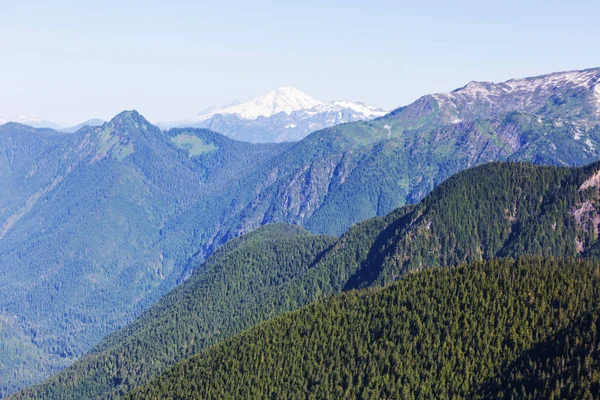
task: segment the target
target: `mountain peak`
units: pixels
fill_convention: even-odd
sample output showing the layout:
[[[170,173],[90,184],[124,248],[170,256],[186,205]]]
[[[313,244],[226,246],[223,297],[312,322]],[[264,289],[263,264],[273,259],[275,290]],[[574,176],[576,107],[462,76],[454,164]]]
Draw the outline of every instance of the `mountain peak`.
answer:
[[[294,87],[290,86],[282,86],[268,93],[275,92],[277,96],[287,97],[294,97],[298,98],[307,97],[311,98],[310,96]]]
[[[276,91],[281,93],[292,92],[300,92],[298,93],[304,94],[303,93],[299,91],[299,90],[292,86],[282,86],[278,88],[277,87]]]
[[[115,126],[134,125],[138,127],[142,125],[151,125],[138,111],[134,110],[125,110],[113,117],[108,123],[109,126]]]

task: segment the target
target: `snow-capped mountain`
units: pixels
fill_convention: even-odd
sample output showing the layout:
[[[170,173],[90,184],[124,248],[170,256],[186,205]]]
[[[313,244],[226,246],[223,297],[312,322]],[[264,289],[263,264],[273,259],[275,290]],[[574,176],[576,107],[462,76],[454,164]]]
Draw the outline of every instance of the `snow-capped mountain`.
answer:
[[[201,114],[191,120],[200,122],[207,120],[217,114],[227,115],[233,114],[243,119],[254,120],[260,116],[269,117],[275,114],[282,112],[289,114],[294,111],[308,109],[324,103],[292,87],[282,87],[275,90],[270,91],[264,95],[256,97],[247,102],[216,109],[208,113]]]
[[[371,107],[361,103],[341,101],[324,102],[316,99],[292,87],[282,87],[242,103],[237,101],[226,106],[211,108],[201,112],[190,120],[159,124],[162,128],[191,126],[208,128],[239,140],[254,142],[278,142],[299,140],[314,131],[339,124],[361,120],[368,120],[384,115],[389,111]]]

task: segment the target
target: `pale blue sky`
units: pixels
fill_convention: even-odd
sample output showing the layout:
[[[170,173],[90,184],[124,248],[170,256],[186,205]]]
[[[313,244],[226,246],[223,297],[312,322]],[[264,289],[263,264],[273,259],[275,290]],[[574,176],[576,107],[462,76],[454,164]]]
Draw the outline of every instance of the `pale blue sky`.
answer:
[[[54,1],[0,0],[0,118],[24,114],[69,124],[95,117],[108,119],[121,110],[135,108],[152,121],[175,120],[193,115],[207,106],[220,104],[236,98],[244,100],[279,86],[291,85],[322,100],[359,100],[371,105],[392,108],[406,104],[427,93],[453,90],[471,80],[502,80],[556,71],[600,66],[600,2],[596,1],[383,1],[304,1],[300,2],[250,1],[89,1],[60,0]]]

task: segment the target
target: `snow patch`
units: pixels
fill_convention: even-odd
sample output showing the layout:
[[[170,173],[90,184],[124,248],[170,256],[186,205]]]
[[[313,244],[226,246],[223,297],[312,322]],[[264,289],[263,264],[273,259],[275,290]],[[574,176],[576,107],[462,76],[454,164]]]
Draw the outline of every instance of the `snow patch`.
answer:
[[[513,90],[521,90],[534,91],[538,89],[546,89],[558,86],[562,86],[569,84],[575,87],[589,87],[590,81],[596,77],[597,71],[595,70],[590,70],[586,71],[576,71],[560,72],[531,78],[519,79],[512,79],[506,82],[505,83]]]
[[[595,146],[593,142],[588,138],[589,139],[586,139],[584,143],[588,146],[591,151],[594,151],[595,150]]]
[[[479,94],[487,95],[490,91],[487,86],[486,84],[491,84],[488,82],[483,82],[471,81],[463,88],[461,90],[462,93],[470,95],[474,97],[475,97]]]
[[[574,140],[580,140],[582,136],[582,133],[579,127],[576,127],[574,137],[573,135]]]
[[[432,96],[436,101],[440,110],[445,114],[445,120],[452,124],[458,124],[464,120],[460,118],[458,116],[459,113],[457,104],[452,100],[456,97],[451,93],[441,94],[433,94]],[[451,114],[448,118],[447,114]]]
[[[314,114],[329,112],[340,112],[344,110],[349,110],[360,115],[360,119],[371,119],[385,115],[389,112],[383,109],[371,107],[359,102],[354,103],[345,101],[332,101],[334,102],[320,104],[306,111],[307,113]]]
[[[384,126],[384,130],[385,128],[388,132],[388,136],[391,136],[391,125],[387,124],[385,125]]]

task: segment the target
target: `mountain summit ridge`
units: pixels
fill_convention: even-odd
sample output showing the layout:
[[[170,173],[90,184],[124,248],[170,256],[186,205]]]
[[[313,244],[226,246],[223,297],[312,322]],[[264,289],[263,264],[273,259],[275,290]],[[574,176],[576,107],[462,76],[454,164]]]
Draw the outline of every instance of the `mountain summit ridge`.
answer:
[[[468,120],[488,117],[492,114],[496,113],[517,111],[529,113],[560,114],[564,119],[566,110],[571,121],[587,126],[597,124],[600,119],[600,67],[591,69],[557,72],[531,77],[512,79],[499,83],[487,81],[472,81],[461,87],[447,93],[438,93],[431,95],[438,103],[441,113],[441,121],[447,123],[456,123]]]

